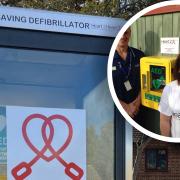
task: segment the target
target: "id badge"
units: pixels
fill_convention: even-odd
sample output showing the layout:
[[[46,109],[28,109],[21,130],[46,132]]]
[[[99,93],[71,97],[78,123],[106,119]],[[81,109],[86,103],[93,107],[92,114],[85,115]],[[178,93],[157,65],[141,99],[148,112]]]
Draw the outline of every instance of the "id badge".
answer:
[[[114,67],[113,65],[112,70],[112,71],[116,71],[117,70],[115,65]]]
[[[129,80],[125,81],[124,83],[126,90],[126,91],[130,91],[132,88],[132,87]]]

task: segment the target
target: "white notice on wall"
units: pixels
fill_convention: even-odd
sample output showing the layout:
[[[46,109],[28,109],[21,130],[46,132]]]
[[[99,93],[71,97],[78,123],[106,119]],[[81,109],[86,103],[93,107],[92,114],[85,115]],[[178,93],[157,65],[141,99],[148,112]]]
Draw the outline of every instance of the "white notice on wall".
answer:
[[[168,37],[164,38],[161,38],[161,53],[168,54],[179,54],[179,37]]]
[[[41,180],[39,179],[48,180],[50,179],[57,180],[61,179],[66,180],[72,179],[77,180],[86,180],[86,127],[85,110],[69,109],[42,108],[28,107],[20,107],[8,106],[6,110],[7,124],[7,170],[8,180],[20,180],[24,179],[29,180]]]

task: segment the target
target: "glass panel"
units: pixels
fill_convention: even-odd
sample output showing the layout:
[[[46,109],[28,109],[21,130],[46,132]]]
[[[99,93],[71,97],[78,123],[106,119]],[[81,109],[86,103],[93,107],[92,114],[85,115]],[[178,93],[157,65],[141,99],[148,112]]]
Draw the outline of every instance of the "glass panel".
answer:
[[[158,150],[157,151],[158,160],[157,163],[157,169],[160,170],[167,170],[168,167],[167,162],[167,150],[164,149],[160,150],[162,149]]]
[[[111,97],[109,93],[108,88],[107,82],[108,81],[104,80],[89,93],[84,99],[84,106],[87,111],[87,118],[88,126],[87,130],[88,138],[88,150],[87,154],[88,160],[88,179],[93,180],[113,180],[114,174],[113,166],[114,162],[114,143],[113,145],[114,139],[114,134],[113,129],[114,131],[113,122],[113,104],[109,102],[111,102]]]
[[[150,65],[150,70],[151,78],[150,76],[151,82],[151,90],[154,91],[162,91],[165,86],[166,82],[166,68],[162,66],[160,66]]]
[[[7,105],[30,106],[39,107],[50,107],[82,109],[86,109],[87,129],[87,179],[100,180],[114,180],[114,143],[114,130],[113,103],[108,88],[106,77],[106,73],[107,57],[106,56],[59,52],[52,52],[20,49],[0,48],[0,104],[4,106]],[[0,174],[2,175],[6,174],[6,166],[1,161]],[[4,132],[0,131],[0,138],[3,136]],[[0,176],[0,179],[4,179]]]
[[[146,150],[146,169],[149,170],[153,170],[154,169],[155,171],[156,167],[157,161],[156,163],[157,157],[156,150],[154,149],[150,149]]]

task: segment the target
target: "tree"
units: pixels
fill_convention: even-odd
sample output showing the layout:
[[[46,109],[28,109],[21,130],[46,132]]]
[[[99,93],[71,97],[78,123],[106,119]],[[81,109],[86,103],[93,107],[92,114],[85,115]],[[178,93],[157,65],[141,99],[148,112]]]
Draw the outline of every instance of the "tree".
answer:
[[[64,12],[79,13],[94,15],[106,16],[115,17],[119,17],[123,18],[128,19],[141,10],[146,7],[153,4],[159,2],[164,1],[166,0],[64,0],[14,0],[0,0],[0,5],[13,6],[31,8],[45,9],[49,10],[58,11]]]
[[[2,5],[11,6],[19,7],[32,8],[44,9],[57,11],[68,12],[76,12],[80,11],[81,7],[85,2],[85,0],[51,0],[1,0],[0,2]]]
[[[121,14],[120,17],[127,19],[128,19],[134,15],[138,12],[147,7],[156,3],[166,1],[164,0],[120,0],[119,7],[118,11],[117,9],[117,17],[118,15],[119,14]]]
[[[133,167],[133,180],[136,180],[137,179],[137,175],[139,167],[141,163],[142,157],[143,152],[145,148],[149,143],[149,142],[153,139],[143,134],[141,134],[141,137],[137,140],[136,145],[136,154]]]
[[[0,5],[5,5],[6,6],[7,5],[12,6],[16,6],[16,4],[20,1],[18,0],[0,0]]]

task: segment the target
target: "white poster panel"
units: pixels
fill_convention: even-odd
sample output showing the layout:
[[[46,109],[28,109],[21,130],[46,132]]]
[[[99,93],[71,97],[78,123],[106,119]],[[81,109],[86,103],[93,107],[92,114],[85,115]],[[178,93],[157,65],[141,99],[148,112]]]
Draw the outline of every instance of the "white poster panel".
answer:
[[[164,38],[161,38],[161,53],[166,54],[179,54],[179,37],[168,37]]]
[[[51,179],[56,180],[68,180],[72,179],[77,180],[86,180],[86,125],[85,112],[84,110],[70,109],[43,108],[29,107],[23,107],[7,106],[6,112],[7,124],[7,172],[8,180],[18,180],[22,179],[31,180],[41,180],[39,179],[47,180]]]
[[[0,6],[0,26],[5,27],[36,30],[47,31],[58,32],[78,34],[91,35],[100,36],[115,37],[121,28],[125,23],[126,21],[122,19],[118,18],[113,18],[97,16],[94,16],[78,14],[67,13],[55,12],[44,10],[39,10],[24,8],[6,7],[2,6],[1,8]]]

